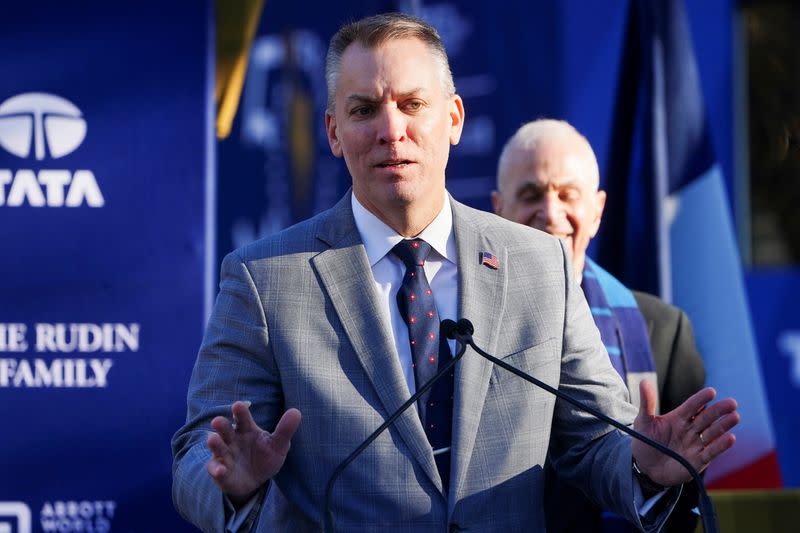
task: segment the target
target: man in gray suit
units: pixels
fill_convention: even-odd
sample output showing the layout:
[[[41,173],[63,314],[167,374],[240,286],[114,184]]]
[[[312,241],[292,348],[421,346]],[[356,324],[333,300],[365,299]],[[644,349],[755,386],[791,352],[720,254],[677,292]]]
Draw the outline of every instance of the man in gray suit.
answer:
[[[173,500],[183,516],[204,530],[320,531],[325,484],[337,465],[425,382],[423,377],[450,357],[451,346],[439,336],[438,321],[466,316],[475,324],[475,341],[492,353],[680,451],[700,469],[733,444],[738,415],[732,398],[702,409],[715,396],[711,389],[700,392],[670,414],[655,416],[655,390],[644,385],[642,407],[638,416],[608,359],[561,242],[545,234],[469,208],[451,199],[444,188],[449,146],[460,141],[465,109],[454,88],[444,48],[435,30],[417,18],[394,14],[372,17],[344,26],[332,39],[326,64],[329,101],[325,127],[333,154],[344,158],[353,181],[352,190],[335,207],[309,220],[229,254],[223,261],[219,293],[189,386],[187,422],[173,438]],[[543,469],[548,451],[563,475],[633,522],[655,530],[662,522],[679,489],[648,498],[655,485],[675,486],[689,479],[684,469],[672,461],[469,352],[448,378],[414,409],[408,410],[345,470],[332,496],[337,531],[543,531]]]
[[[583,288],[606,349],[637,404],[639,381],[646,378],[658,383],[660,411],[665,412],[674,409],[703,387],[705,371],[694,340],[691,324],[685,313],[649,294],[630,290],[586,256],[587,246],[599,229],[607,194],[599,188],[599,168],[593,151],[587,139],[568,123],[560,120],[539,119],[523,124],[506,143],[498,160],[497,190],[492,193],[492,202],[496,213],[510,220],[559,236],[570,248],[576,278]],[[546,500],[548,531],[604,531],[602,513],[579,490],[559,481],[555,472],[548,471],[548,490]],[[697,519],[692,509],[697,505],[697,491],[691,486],[685,488],[665,527],[669,531],[694,531]],[[606,526],[612,520],[606,515]]]

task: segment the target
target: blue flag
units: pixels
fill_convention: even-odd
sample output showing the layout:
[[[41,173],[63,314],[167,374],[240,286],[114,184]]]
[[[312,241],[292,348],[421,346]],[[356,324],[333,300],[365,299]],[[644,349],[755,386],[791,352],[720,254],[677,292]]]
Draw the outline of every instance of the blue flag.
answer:
[[[775,487],[781,484],[771,423],[764,391],[737,247],[721,169],[714,154],[683,1],[636,0],[631,6],[615,116],[609,164],[606,170],[608,201],[604,218],[604,236],[597,250],[600,262],[631,287],[654,293],[684,309],[692,320],[699,348],[706,364],[708,385],[715,387],[720,397],[732,396],[738,400],[742,421],[736,431],[737,444],[711,465],[705,481],[718,488]]]

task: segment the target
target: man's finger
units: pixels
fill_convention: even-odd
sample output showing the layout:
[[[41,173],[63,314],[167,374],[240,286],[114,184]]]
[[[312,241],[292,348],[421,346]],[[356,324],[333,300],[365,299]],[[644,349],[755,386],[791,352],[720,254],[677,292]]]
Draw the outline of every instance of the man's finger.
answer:
[[[228,472],[228,468],[220,461],[214,458],[211,458],[206,465],[207,471],[211,476],[217,483],[221,483],[224,479]]]
[[[710,426],[718,419],[729,414],[734,412],[737,408],[737,404],[735,400],[731,398],[726,398],[710,406],[696,416],[693,424],[699,431]]]
[[[640,404],[639,413],[640,417],[644,416],[648,419],[653,418],[656,413],[656,409],[657,401],[655,387],[649,380],[642,380],[639,385]]]
[[[251,402],[247,401],[235,401],[231,408],[234,421],[236,425],[236,430],[240,432],[247,432],[260,429],[255,422],[249,409]]]
[[[704,467],[718,456],[733,446],[736,440],[734,433],[726,433],[717,439],[716,439],[700,452],[699,456],[702,464],[701,467]]]
[[[740,417],[736,411],[725,415],[714,421],[711,425],[701,432],[703,436],[702,440],[704,445],[707,446],[715,440],[729,431],[739,423]]]
[[[216,433],[211,433],[207,439],[207,446],[216,459],[227,459],[230,455],[230,450],[220,435]]]
[[[705,412],[704,407],[716,397],[716,391],[710,387],[702,389],[690,397],[679,406],[675,408],[672,412],[676,414],[682,419],[687,420],[691,420],[704,415]]]
[[[281,455],[286,455],[289,450],[292,438],[298,428],[301,421],[301,412],[294,408],[290,408],[284,413],[272,434],[272,445],[274,450]]]
[[[220,416],[214,418],[211,422],[211,428],[219,434],[222,439],[225,443],[231,443],[234,433],[234,429],[230,422],[227,418]]]

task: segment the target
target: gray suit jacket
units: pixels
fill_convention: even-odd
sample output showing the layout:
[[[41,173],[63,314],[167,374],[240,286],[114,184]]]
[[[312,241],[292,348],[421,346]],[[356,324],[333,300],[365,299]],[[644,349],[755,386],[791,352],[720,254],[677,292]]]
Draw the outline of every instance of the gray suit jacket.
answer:
[[[705,376],[704,365],[695,344],[691,323],[684,312],[652,295],[636,291],[632,291],[646,324],[656,369],[661,414],[674,409],[703,387]],[[547,528],[550,533],[568,533],[572,532],[599,533],[609,530],[617,532],[626,531],[633,528],[622,527],[617,524],[611,526],[608,518],[604,520],[601,508],[593,504],[577,489],[564,483],[555,475],[548,471],[548,493],[545,499],[545,509],[547,517]],[[698,505],[698,492],[693,482],[685,483],[678,500],[663,528],[662,532],[679,533],[695,530],[698,518],[693,509]]]
[[[187,422],[173,438],[173,500],[183,516],[207,532],[224,530],[223,497],[204,468],[211,455],[205,444],[211,418],[228,414],[234,400],[250,400],[255,420],[270,431],[286,408],[300,408],[303,418],[284,467],[269,485],[256,531],[320,531],[325,484],[336,466],[409,397],[385,312],[379,306],[367,257],[355,225],[348,195],[332,209],[302,223],[229,254],[223,261],[220,290],[189,385]],[[557,468],[602,504],[635,521],[629,438],[468,351],[456,369],[450,490],[443,486],[417,412],[409,410],[346,469],[338,483],[332,500],[338,531],[441,532],[458,528],[476,531],[544,531],[542,466],[550,449]],[[572,267],[559,239],[452,201],[459,270],[459,313],[475,324],[475,341],[489,352],[629,424],[636,415],[621,379],[611,366],[579,286],[572,280]],[[493,270],[478,262],[482,250],[498,256],[501,268]]]

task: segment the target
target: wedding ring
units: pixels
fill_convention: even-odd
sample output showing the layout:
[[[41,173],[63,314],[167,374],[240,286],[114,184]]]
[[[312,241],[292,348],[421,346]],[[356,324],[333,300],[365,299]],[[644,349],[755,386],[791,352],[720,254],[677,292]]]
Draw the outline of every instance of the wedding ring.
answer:
[[[706,444],[703,435],[701,431],[698,435],[702,445],[703,445],[704,448]]]

